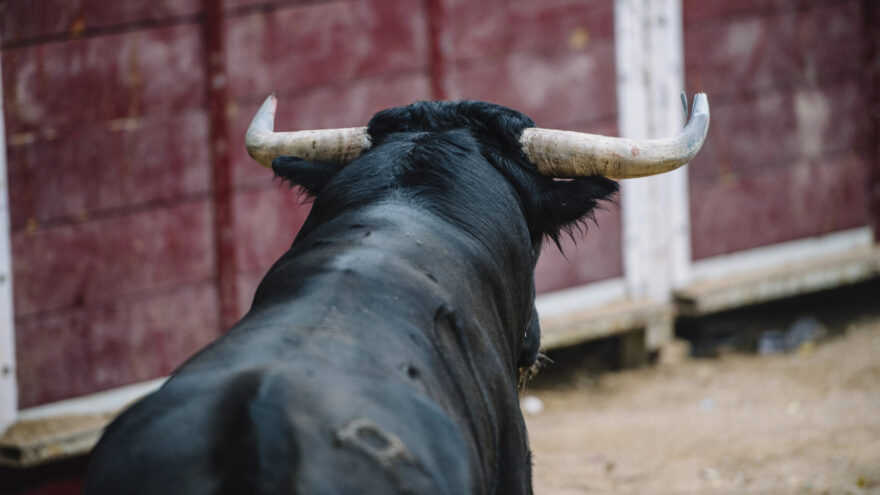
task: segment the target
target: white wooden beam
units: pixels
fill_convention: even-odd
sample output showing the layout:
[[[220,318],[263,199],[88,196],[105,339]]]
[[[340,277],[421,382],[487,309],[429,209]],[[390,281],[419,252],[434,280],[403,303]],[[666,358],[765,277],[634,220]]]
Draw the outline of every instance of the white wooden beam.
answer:
[[[771,270],[801,263],[807,263],[823,259],[859,252],[874,245],[874,234],[870,226],[849,229],[820,236],[804,238],[740,251],[698,260],[693,263],[692,278],[693,283],[739,277],[753,272]]]
[[[626,292],[624,280],[620,277],[537,295],[535,305],[541,319],[554,317],[591,309],[597,308],[626,299]]]
[[[680,131],[686,121],[679,96],[684,87],[681,0],[615,0],[615,39],[619,127],[621,136],[640,139],[671,136]],[[628,292],[631,298],[647,298],[663,301],[669,300],[672,289],[688,282],[690,267],[690,237],[686,166],[676,171],[653,177],[623,181],[621,197],[623,218],[624,273]]]
[[[98,441],[104,429],[113,418],[133,402],[158,389],[168,378],[159,378],[114,389],[43,405],[19,411],[17,421],[0,436],[0,465],[19,467],[29,467],[43,463],[88,453]]]
[[[692,283],[676,291],[676,304],[679,314],[685,316],[701,316],[722,311],[830,289],[873,279],[880,275],[880,248],[870,246],[838,255],[803,261],[778,264],[768,269],[753,269],[738,275]]]
[[[12,281],[11,239],[9,215],[8,184],[6,161],[6,153],[2,79],[0,79],[0,434],[15,421],[18,409],[15,357]]]

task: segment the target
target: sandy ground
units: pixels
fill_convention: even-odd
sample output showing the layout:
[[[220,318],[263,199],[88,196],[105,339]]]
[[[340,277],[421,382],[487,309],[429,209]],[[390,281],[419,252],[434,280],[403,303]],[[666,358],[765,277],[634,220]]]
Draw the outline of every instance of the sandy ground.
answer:
[[[534,458],[534,485],[536,494],[784,494],[880,494],[880,321],[850,326],[846,333],[788,355],[770,356],[730,355],[715,359],[685,359],[677,363],[568,381],[563,385],[534,386],[525,393],[543,401],[543,412],[526,415]]]

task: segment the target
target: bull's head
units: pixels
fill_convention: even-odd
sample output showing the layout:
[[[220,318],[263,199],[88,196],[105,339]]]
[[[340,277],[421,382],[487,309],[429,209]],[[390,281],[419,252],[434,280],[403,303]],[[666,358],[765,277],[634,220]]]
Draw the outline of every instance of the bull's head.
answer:
[[[375,116],[368,127],[290,132],[273,132],[277,99],[270,95],[253,120],[246,136],[247,151],[260,164],[273,167],[277,175],[302,188],[310,195],[317,196],[334,175],[366,167],[386,167],[384,177],[389,179],[402,172],[389,163],[370,162],[369,154],[380,152],[389,140],[407,141],[405,137],[389,138],[397,133],[413,135],[428,131],[447,133],[444,139],[461,140],[450,150],[471,149],[500,171],[516,191],[532,245],[528,257],[533,270],[545,235],[559,243],[559,232],[573,229],[587,218],[600,200],[607,199],[617,193],[617,184],[611,180],[655,175],[678,168],[692,159],[704,143],[709,123],[709,109],[705,94],[697,94],[688,124],[678,135],[668,139],[640,140],[607,137],[575,132],[536,128],[530,119],[518,112],[482,102],[420,103],[381,112]],[[540,343],[540,325],[532,303],[531,314],[524,313],[517,366],[528,369],[536,360]],[[470,176],[462,162],[461,174],[455,174],[458,181]],[[493,205],[489,199],[482,195],[483,204]],[[459,126],[468,130],[455,135],[449,131],[460,131]],[[336,195],[351,200],[355,194]],[[460,219],[455,225],[462,225],[471,219]],[[534,282],[530,294],[534,302]],[[444,164],[438,163],[435,168],[443,169]],[[468,141],[467,135],[480,142]],[[573,179],[559,182],[555,178]],[[488,213],[476,215],[489,218]]]
[[[526,128],[519,139],[524,153],[542,175],[564,178],[584,177],[598,175],[613,179],[621,179],[643,177],[671,171],[689,162],[701,148],[707,134],[710,117],[708,102],[705,93],[697,93],[690,118],[684,129],[676,136],[664,139],[642,140],[609,137],[584,133],[540,128]],[[274,132],[274,123],[277,100],[273,94],[264,103],[252,121],[246,136],[246,146],[250,156],[268,168],[277,156],[294,156],[311,161],[345,164],[357,158],[372,145],[366,127],[286,132]]]

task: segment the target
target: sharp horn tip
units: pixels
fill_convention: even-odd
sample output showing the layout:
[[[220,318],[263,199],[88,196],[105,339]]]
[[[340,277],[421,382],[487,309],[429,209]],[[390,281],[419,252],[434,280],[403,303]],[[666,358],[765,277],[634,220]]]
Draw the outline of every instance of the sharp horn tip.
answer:
[[[264,103],[263,107],[273,112],[273,114],[277,105],[277,98],[275,92],[272,92],[267,98]]]
[[[274,128],[274,123],[277,105],[277,99],[273,93],[267,97],[267,98],[258,110],[253,119],[249,128],[248,133],[261,132],[272,132]]]
[[[709,107],[708,103],[708,99],[706,93],[700,92],[695,95],[693,107],[693,112],[707,113]]]

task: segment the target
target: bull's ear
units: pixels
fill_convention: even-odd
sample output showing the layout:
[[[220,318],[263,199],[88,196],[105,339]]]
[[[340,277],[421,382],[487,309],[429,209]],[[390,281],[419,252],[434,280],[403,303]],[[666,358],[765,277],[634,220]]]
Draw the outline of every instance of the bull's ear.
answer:
[[[559,246],[559,236],[561,232],[570,232],[574,230],[585,229],[587,220],[594,218],[593,211],[602,200],[613,200],[619,188],[617,182],[600,176],[594,176],[569,180],[553,180],[543,181],[540,185],[540,202],[538,222],[542,233],[551,239]]]
[[[312,197],[316,197],[338,170],[336,166],[325,163],[309,161],[290,156],[279,156],[272,161],[272,168],[276,176],[292,186],[298,186],[307,194]]]

